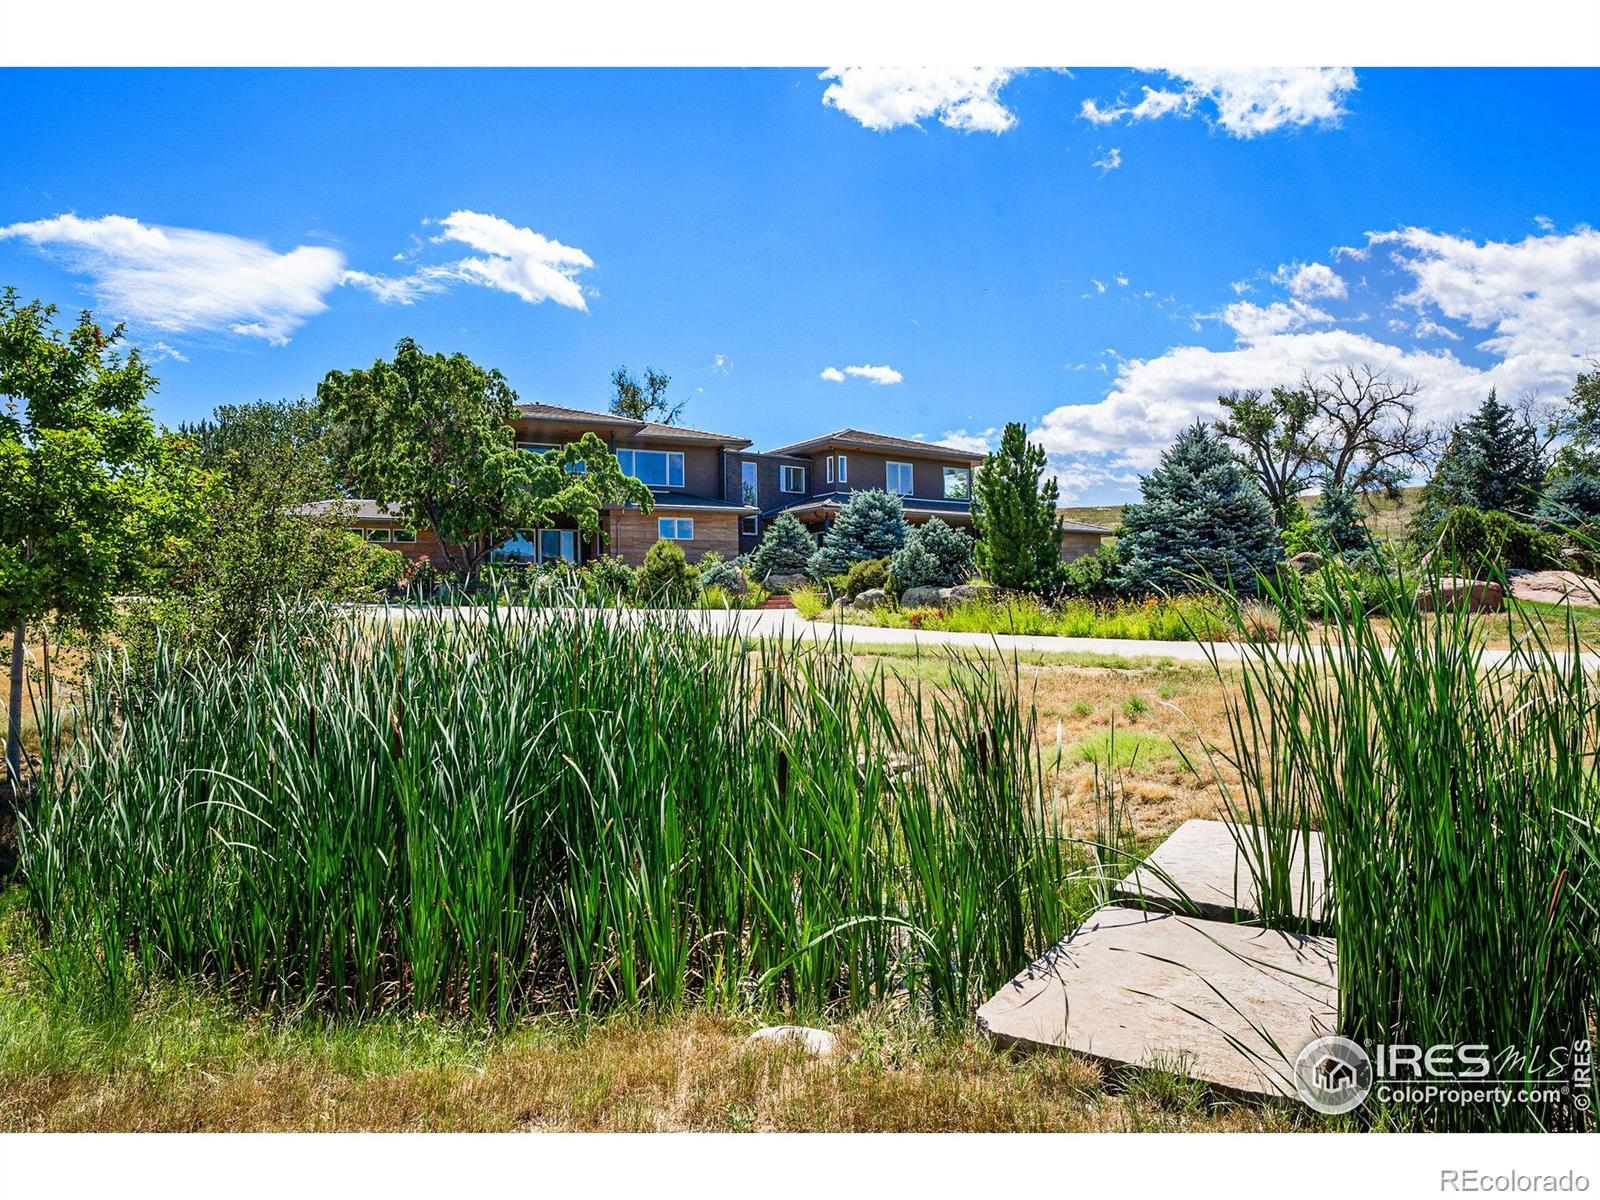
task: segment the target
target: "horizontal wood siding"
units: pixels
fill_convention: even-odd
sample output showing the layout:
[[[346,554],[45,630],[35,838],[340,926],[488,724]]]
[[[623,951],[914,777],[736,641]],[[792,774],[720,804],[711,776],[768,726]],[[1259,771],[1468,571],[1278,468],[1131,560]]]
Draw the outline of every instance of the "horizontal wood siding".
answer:
[[[1068,562],[1097,552],[1101,544],[1101,535],[1069,532],[1063,534],[1060,545],[1060,557],[1063,562]]]
[[[722,512],[669,512],[660,510],[647,514],[631,511],[613,514],[612,539],[608,551],[621,557],[630,564],[636,566],[642,563],[646,554],[659,539],[657,519],[664,516],[693,517],[695,536],[693,540],[678,543],[691,563],[696,562],[707,552],[714,551],[729,559],[739,554],[738,514]]]

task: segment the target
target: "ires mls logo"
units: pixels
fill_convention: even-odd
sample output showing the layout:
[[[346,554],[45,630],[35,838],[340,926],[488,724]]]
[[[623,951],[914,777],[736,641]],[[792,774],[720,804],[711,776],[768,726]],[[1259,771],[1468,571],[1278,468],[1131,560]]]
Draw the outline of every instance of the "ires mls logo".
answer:
[[[1336,1035],[1315,1039],[1302,1049],[1294,1064],[1294,1077],[1297,1094],[1311,1108],[1331,1116],[1349,1112],[1361,1104],[1371,1090],[1374,1074],[1372,1063],[1364,1049],[1352,1040]]]

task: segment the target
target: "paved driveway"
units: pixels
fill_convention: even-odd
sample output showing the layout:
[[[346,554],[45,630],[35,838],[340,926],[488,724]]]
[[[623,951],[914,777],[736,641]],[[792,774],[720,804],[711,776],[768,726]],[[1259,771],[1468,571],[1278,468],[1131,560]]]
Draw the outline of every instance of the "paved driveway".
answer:
[[[913,645],[934,653],[951,647],[1008,652],[1015,651],[1052,653],[1071,652],[1195,662],[1241,660],[1247,648],[1231,643],[1215,643],[972,633],[875,627],[804,620],[792,609],[743,611],[715,610],[683,610],[676,614],[709,634],[769,638],[827,643],[836,639],[849,646]],[[486,608],[465,606],[447,611],[464,620],[483,619]],[[1495,665],[1512,657],[1508,650],[1485,650],[1484,662]],[[390,619],[409,617],[427,611],[400,607],[384,610]],[[647,619],[647,614],[634,610],[607,613],[615,619]],[[557,610],[514,610],[529,619],[545,619]],[[1600,669],[1600,654],[1587,653],[1582,656],[1586,669]]]

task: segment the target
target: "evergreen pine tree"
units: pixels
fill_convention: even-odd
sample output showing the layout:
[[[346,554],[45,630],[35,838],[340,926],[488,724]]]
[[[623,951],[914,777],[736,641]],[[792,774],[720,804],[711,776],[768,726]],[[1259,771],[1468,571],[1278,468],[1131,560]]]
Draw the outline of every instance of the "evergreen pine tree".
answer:
[[[982,578],[1002,588],[1035,590],[1048,584],[1060,569],[1061,518],[1058,512],[1058,486],[1054,478],[1044,479],[1048,461],[1043,447],[1027,442],[1024,425],[1015,422],[1006,424],[999,449],[985,458],[974,474],[974,520],[979,535],[974,558]]]
[[[1419,524],[1429,529],[1453,507],[1470,507],[1481,511],[1528,512],[1536,506],[1547,469],[1539,448],[1536,431],[1499,400],[1493,388],[1478,412],[1456,429],[1430,482],[1425,486]]]
[[[1118,585],[1132,591],[1185,591],[1200,587],[1207,578],[1245,593],[1255,591],[1257,572],[1268,572],[1283,555],[1270,505],[1254,482],[1241,470],[1231,452],[1200,423],[1181,433],[1175,444],[1164,453],[1158,467],[1141,481],[1142,503],[1126,506],[1117,546],[1121,563]]]
[[[1325,485],[1311,513],[1311,533],[1316,544],[1336,553],[1359,552],[1370,548],[1372,544],[1371,534],[1360,512],[1356,494],[1350,489],[1341,485]]]
[[[771,574],[804,574],[817,545],[802,523],[792,513],[783,513],[768,526],[765,534],[751,558],[755,579],[764,582]]]
[[[891,556],[904,545],[908,530],[900,497],[878,489],[854,492],[850,501],[833,521],[811,563],[812,574],[820,576],[845,573],[854,562]]]
[[[973,565],[973,540],[964,532],[953,528],[938,518],[933,518],[922,525],[911,529],[902,548],[892,558],[890,571],[898,587],[904,589],[915,587],[949,587],[964,583],[971,577]]]

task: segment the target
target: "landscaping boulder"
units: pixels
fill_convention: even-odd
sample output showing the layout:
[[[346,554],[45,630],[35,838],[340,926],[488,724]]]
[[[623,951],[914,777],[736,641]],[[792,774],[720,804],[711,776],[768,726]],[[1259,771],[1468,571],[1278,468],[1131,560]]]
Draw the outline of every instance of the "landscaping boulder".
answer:
[[[810,583],[809,577],[801,573],[781,573],[775,572],[768,576],[765,585],[769,591],[778,592],[787,592],[794,589],[806,586]]]
[[[988,601],[998,598],[1000,589],[989,583],[981,582],[972,582],[945,589],[948,595],[948,604],[953,605],[976,601]]]
[[[902,609],[926,607],[947,607],[949,603],[949,594],[952,589],[927,587],[915,587],[904,590],[900,598],[900,605]]]
[[[835,1053],[837,1046],[836,1036],[827,1030],[798,1026],[778,1026],[759,1029],[747,1037],[747,1044],[764,1044],[773,1046],[788,1045],[798,1045],[810,1057],[828,1057]]]
[[[1288,565],[1301,575],[1312,574],[1324,565],[1326,559],[1320,554],[1313,551],[1304,551],[1290,557],[1287,561]]]
[[[853,608],[860,611],[867,611],[887,607],[891,602],[890,598],[885,590],[881,588],[872,588],[863,591],[857,595],[852,604]]]
[[[1516,599],[1528,602],[1557,604],[1566,603],[1578,606],[1600,608],[1600,580],[1571,571],[1561,570],[1520,572],[1509,580],[1510,591]]]
[[[1472,580],[1456,577],[1443,577],[1436,586],[1426,584],[1418,590],[1415,599],[1418,608],[1425,612],[1456,609],[1464,607],[1470,612],[1499,612],[1503,606],[1503,590],[1497,582]]]

